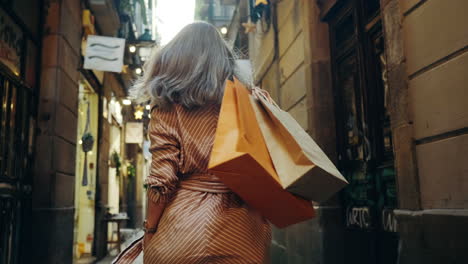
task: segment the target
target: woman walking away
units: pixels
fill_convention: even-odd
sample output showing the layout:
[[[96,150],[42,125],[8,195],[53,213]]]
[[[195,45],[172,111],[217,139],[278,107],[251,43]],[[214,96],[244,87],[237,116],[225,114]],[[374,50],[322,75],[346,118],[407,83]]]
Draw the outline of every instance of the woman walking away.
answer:
[[[132,94],[140,100],[152,100],[153,105],[149,127],[149,135],[151,142],[152,161],[150,174],[146,180],[148,199],[147,215],[144,238],[136,241],[119,255],[114,263],[131,263],[143,248],[144,264],[239,263],[268,263],[268,254],[271,237],[270,226],[260,214],[248,206],[235,194],[228,189],[215,175],[208,173],[207,167],[211,150],[213,145],[224,87],[226,80],[236,78],[245,83],[247,79],[236,66],[233,53],[214,26],[207,23],[197,22],[187,26],[170,42],[153,56],[146,66],[145,75],[133,86]]]

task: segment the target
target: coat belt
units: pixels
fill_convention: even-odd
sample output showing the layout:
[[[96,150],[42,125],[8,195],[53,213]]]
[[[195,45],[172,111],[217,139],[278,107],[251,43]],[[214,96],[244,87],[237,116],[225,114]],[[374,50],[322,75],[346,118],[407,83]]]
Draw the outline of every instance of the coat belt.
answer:
[[[196,191],[212,193],[229,193],[232,191],[228,187],[221,182],[219,178],[212,174],[194,174],[187,176],[183,177],[183,179],[180,183],[180,188],[185,189]]]

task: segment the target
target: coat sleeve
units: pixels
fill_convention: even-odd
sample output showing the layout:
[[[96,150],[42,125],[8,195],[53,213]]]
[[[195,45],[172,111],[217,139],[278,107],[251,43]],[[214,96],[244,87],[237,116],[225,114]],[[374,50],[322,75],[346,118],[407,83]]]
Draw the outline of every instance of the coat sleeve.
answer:
[[[177,115],[175,111],[165,111],[155,108],[152,112],[149,125],[150,151],[152,154],[152,159],[150,171],[145,183],[148,192],[148,196],[151,201],[158,203],[167,201],[175,191],[179,181],[178,176],[180,156],[180,146],[178,137],[177,120]]]

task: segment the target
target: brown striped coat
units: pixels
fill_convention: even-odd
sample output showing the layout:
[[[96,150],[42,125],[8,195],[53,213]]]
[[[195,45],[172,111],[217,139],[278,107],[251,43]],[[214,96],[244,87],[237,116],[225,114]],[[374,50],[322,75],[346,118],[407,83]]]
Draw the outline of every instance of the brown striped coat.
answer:
[[[153,110],[149,131],[151,143],[152,160],[151,171],[146,181],[149,187],[148,197],[155,202],[168,202],[160,221],[157,232],[144,250],[144,262],[149,264],[158,263],[170,264],[213,263],[225,264],[232,263],[268,263],[268,257],[271,234],[270,226],[260,214],[246,205],[237,195],[233,193],[214,175],[208,173],[207,167],[216,129],[220,105],[213,104],[193,110],[188,110],[178,105],[173,106],[172,111],[164,111],[157,108]],[[128,248],[121,253],[114,263],[131,263],[142,250],[141,240],[137,240]]]

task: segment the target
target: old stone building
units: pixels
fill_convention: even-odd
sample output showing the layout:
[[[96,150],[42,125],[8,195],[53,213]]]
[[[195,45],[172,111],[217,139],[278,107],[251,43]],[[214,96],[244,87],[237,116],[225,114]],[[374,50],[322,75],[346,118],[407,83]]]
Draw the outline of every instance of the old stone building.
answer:
[[[143,218],[142,183],[146,162],[142,155],[142,142],[128,142],[125,137],[128,122],[141,122],[133,112],[140,111],[142,116],[148,116],[144,106],[124,105],[131,79],[138,77],[145,55],[139,52],[145,47],[153,44],[150,33],[145,27],[151,28],[151,16],[148,1],[135,3],[127,1],[99,0],[80,1],[76,0],[47,1],[25,0],[11,1],[0,1],[0,176],[0,263],[71,263],[75,261],[90,263],[106,255],[109,247],[107,241],[114,230],[105,220],[106,213],[125,212],[129,217],[127,227],[139,226]],[[126,39],[124,62],[125,67],[121,73],[85,69],[83,65],[87,38],[90,35],[117,37]],[[120,167],[110,166],[115,155],[119,157]],[[134,24],[138,25],[138,30],[133,29]],[[146,19],[143,10],[148,13]],[[85,151],[85,139],[88,146]]]
[[[22,240],[31,246],[30,235],[32,229],[31,222],[32,184],[34,180],[32,170],[35,145],[34,136],[37,119],[37,100],[39,91],[38,74],[39,69],[41,40],[40,27],[41,15],[38,2],[31,3],[30,8],[27,13],[22,7],[25,1],[2,1],[0,5],[0,263],[10,263],[27,262],[28,252],[19,246]]]
[[[466,160],[467,152],[468,101],[466,48],[468,43],[467,22],[464,12],[468,7],[466,1],[420,0],[310,0],[258,1],[240,0],[226,36],[237,48],[248,45],[248,54],[253,64],[255,82],[269,91],[273,98],[305,128],[336,163],[351,184],[328,202],[314,204],[319,215],[316,219],[280,230],[274,229],[272,249],[272,263],[465,263],[467,259],[467,244],[462,240],[466,237],[468,178]],[[247,34],[248,41],[240,41]]]
[[[468,262],[467,245],[462,238],[468,234],[467,224],[468,220],[468,170],[465,156],[468,151],[468,107],[466,103],[468,99],[467,74],[468,70],[467,49],[468,39],[467,18],[463,11],[468,9],[468,1],[439,1],[382,1],[382,11],[385,28],[389,79],[392,92],[392,124],[397,155],[397,171],[399,186],[399,210],[396,211],[401,239],[399,257],[402,263],[424,262],[429,263],[463,263]]]

